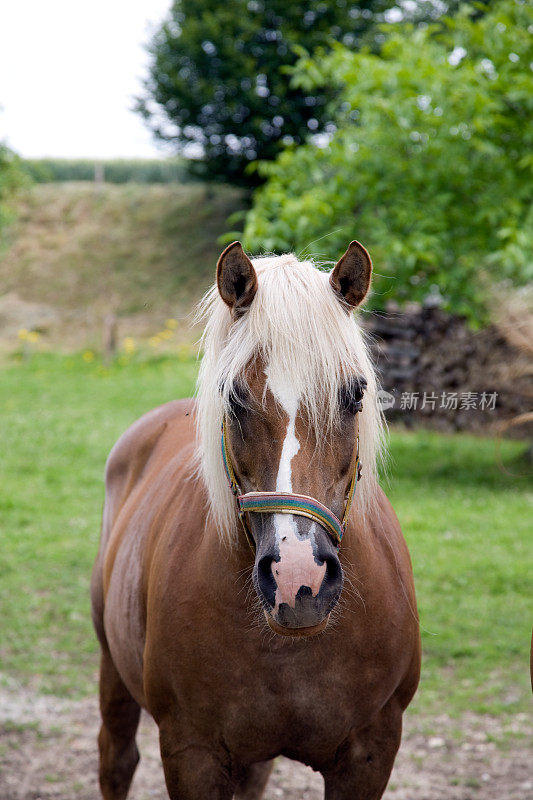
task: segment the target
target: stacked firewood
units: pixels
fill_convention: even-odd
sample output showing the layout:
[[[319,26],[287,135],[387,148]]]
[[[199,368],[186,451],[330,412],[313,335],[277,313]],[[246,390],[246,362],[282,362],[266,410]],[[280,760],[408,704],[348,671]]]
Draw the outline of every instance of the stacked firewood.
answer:
[[[365,319],[365,327],[371,337],[371,347],[381,378],[383,389],[393,397],[383,394],[383,405],[389,420],[401,420],[410,425],[422,423],[436,428],[476,430],[495,429],[504,421],[531,411],[533,403],[533,363],[530,354],[508,335],[501,324],[487,327],[480,331],[472,331],[461,317],[449,315],[440,308],[413,306],[401,311],[391,306],[384,314],[369,314]],[[513,328],[516,340],[516,324]]]

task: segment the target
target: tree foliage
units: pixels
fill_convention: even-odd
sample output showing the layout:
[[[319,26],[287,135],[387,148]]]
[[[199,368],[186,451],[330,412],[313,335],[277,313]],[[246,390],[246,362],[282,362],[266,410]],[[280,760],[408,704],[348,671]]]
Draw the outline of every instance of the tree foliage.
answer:
[[[257,190],[245,229],[246,244],[252,251],[294,249],[327,258],[337,258],[351,238],[358,238],[372,251],[376,269],[374,307],[383,307],[387,298],[423,300],[433,293],[446,306],[475,320],[483,317],[487,287],[503,280],[519,284],[533,279],[533,215],[531,201],[533,79],[531,70],[533,7],[518,0],[501,0],[475,21],[464,7],[455,18],[422,29],[403,24],[392,27],[379,55],[367,51],[355,53],[339,44],[329,56],[301,58],[294,73],[293,84],[309,92],[328,84],[339,89],[332,113],[337,127],[328,142],[310,142],[300,148],[287,148],[274,163],[264,163],[259,169],[268,182]]]
[[[257,159],[273,159],[285,142],[302,143],[309,133],[321,130],[326,123],[325,104],[331,93],[325,83],[308,91],[303,84],[291,84],[286,70],[296,62],[298,47],[312,52],[336,39],[354,47],[384,11],[395,4],[393,0],[340,0],[329,2],[320,0],[175,0],[168,18],[154,36],[150,46],[151,62],[143,96],[137,106],[158,136],[174,143],[180,150],[190,154],[194,144],[198,158],[189,163],[198,176],[245,184],[257,182],[257,175],[245,174],[246,165]]]

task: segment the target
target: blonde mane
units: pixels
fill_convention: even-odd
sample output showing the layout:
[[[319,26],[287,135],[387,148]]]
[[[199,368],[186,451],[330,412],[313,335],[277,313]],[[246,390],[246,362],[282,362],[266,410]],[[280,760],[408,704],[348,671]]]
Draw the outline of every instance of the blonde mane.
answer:
[[[204,353],[197,384],[197,429],[198,445],[197,466],[208,492],[211,518],[223,536],[231,540],[235,533],[237,518],[234,498],[229,488],[221,457],[220,430],[223,414],[228,411],[232,386],[237,378],[242,379],[247,366],[258,356],[270,371],[288,382],[299,392],[312,424],[326,442],[340,422],[339,392],[346,380],[354,376],[364,376],[367,382],[362,411],[359,416],[361,457],[363,471],[350,514],[367,515],[372,505],[378,484],[377,463],[383,451],[383,419],[377,403],[377,380],[362,333],[354,314],[347,314],[330,286],[328,273],[321,271],[310,261],[298,261],[294,254],[279,256],[254,259],[253,264],[258,276],[258,289],[248,311],[233,321],[229,309],[220,297],[216,285],[209,290],[198,307],[198,319],[206,321],[202,342]]]

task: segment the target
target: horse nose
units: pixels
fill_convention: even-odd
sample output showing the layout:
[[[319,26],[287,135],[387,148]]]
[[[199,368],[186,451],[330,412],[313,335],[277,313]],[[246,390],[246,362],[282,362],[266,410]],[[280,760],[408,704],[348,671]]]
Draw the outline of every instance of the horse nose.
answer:
[[[338,600],[342,589],[343,579],[342,569],[337,555],[325,531],[322,537],[315,537],[315,546],[305,537],[293,543],[291,548],[265,553],[257,560],[255,574],[257,591],[267,615],[283,628],[292,629],[310,628],[318,625],[326,619]],[[322,547],[318,547],[317,539],[327,539]]]

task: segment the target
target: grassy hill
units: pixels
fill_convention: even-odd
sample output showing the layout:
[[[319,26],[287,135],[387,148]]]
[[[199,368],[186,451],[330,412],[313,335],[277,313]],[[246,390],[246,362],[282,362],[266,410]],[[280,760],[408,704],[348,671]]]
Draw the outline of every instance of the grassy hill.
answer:
[[[13,325],[42,328],[47,337],[60,336],[67,342],[93,335],[100,330],[102,317],[111,312],[126,321],[124,327],[149,332],[168,316],[183,318],[190,310],[192,304],[212,282],[217,258],[222,248],[216,239],[228,229],[227,217],[242,206],[242,196],[237,190],[222,186],[186,185],[97,185],[84,183],[56,183],[36,185],[19,197],[17,219],[9,232],[7,245],[0,259],[0,330],[13,332]]]

